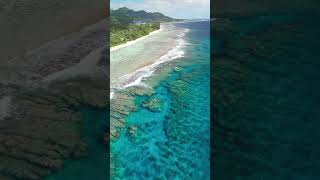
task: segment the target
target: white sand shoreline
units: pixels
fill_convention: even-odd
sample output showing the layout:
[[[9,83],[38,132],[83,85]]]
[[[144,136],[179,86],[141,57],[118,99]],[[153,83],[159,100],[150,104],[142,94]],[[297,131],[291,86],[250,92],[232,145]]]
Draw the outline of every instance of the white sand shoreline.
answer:
[[[138,42],[148,37],[161,31],[162,30],[161,28],[152,32],[147,35],[146,35],[134,40],[126,42],[126,43],[115,46],[110,48],[110,52],[112,52],[121,48],[123,48],[129,46]]]
[[[190,29],[184,29],[176,33],[176,38],[171,44],[173,45],[170,49],[150,63],[140,68],[126,74],[122,76],[118,77],[119,81],[116,85],[111,84],[110,96],[110,100],[115,98],[116,94],[116,91],[119,90],[125,89],[132,86],[147,86],[142,82],[145,78],[150,77],[158,66],[158,65],[171,60],[183,57],[184,56],[184,52],[182,49],[185,47],[186,43],[184,39],[185,35],[189,30]],[[142,39],[147,37],[148,36],[152,34],[150,33],[149,35],[142,37]],[[151,33],[156,33],[155,31]],[[130,45],[125,45],[127,46],[131,45],[129,44]]]

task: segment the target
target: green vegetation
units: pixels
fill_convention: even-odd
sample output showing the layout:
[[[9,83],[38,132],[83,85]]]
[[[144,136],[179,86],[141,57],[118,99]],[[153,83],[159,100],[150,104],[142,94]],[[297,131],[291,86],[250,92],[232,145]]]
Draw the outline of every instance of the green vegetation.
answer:
[[[154,31],[160,29],[160,22],[167,22],[175,20],[160,13],[151,13],[143,11],[134,11],[127,8],[121,8],[116,10],[111,10],[111,24],[110,45],[111,47],[125,43],[136,39],[149,34],[149,33]]]
[[[156,12],[153,13],[144,11],[143,10],[137,11],[132,10],[125,7],[115,10],[111,10],[111,13],[110,11],[111,16],[119,18],[117,19],[122,19],[119,21],[126,19],[124,20],[139,22],[152,23],[157,21],[158,22],[167,22],[175,20],[175,19],[172,18],[164,15],[160,13]]]
[[[143,36],[147,35],[151,32],[156,30],[160,28],[160,24],[158,23],[149,23],[145,24],[132,24],[123,29],[115,29],[117,30],[112,29],[111,32],[110,39],[110,43],[111,47],[128,42],[129,41],[134,40]]]

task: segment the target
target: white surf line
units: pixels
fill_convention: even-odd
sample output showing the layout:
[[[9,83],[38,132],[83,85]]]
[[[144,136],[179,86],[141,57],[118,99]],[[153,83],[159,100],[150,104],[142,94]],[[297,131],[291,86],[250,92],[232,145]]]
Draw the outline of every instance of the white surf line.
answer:
[[[130,41],[127,42],[123,44],[115,46],[116,47],[111,47],[110,50],[110,52],[112,52],[119,49],[132,45],[148,37],[161,31],[162,30],[161,28],[152,32],[147,35],[141,37],[137,39]]]
[[[114,87],[111,89],[125,89],[129,87],[136,86],[146,86],[142,81],[146,78],[151,76],[154,72],[158,65],[162,64],[162,63],[170,61],[184,56],[184,51],[182,50],[185,46],[187,43],[184,39],[184,38],[186,34],[190,29],[184,29],[184,31],[183,31],[177,35],[178,39],[176,40],[177,44],[170,50],[164,55],[162,56],[156,61],[154,63],[139,69],[131,73],[129,73],[119,78],[122,79],[130,79],[136,76],[135,80],[131,81],[124,82],[124,84],[119,84],[118,87]],[[110,100],[114,98],[115,92],[111,90],[110,95]]]

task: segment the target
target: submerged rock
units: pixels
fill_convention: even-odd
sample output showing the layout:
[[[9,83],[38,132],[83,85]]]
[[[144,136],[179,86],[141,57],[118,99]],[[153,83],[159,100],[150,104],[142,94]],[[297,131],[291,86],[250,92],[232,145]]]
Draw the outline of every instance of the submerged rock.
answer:
[[[183,69],[180,67],[175,67],[173,70],[173,71],[178,72],[179,72]]]
[[[136,135],[138,128],[137,126],[133,125],[131,126],[129,126],[127,132],[128,135],[132,136]]]
[[[112,139],[117,138],[119,134],[117,130],[118,129],[112,128],[110,130],[110,138]]]
[[[154,98],[149,99],[143,102],[141,106],[147,109],[152,112],[160,112],[162,110],[163,106],[163,101],[161,99],[157,98],[154,97]]]
[[[143,86],[135,86],[131,87],[127,89],[126,90],[133,96],[137,95],[140,96],[152,96],[150,95],[154,94],[154,90],[151,88],[147,88]]]
[[[125,119],[129,113],[136,110],[136,107],[132,96],[125,93],[118,93],[116,98],[111,100],[110,105],[110,139],[112,140],[116,139],[119,135],[120,131],[125,127]]]

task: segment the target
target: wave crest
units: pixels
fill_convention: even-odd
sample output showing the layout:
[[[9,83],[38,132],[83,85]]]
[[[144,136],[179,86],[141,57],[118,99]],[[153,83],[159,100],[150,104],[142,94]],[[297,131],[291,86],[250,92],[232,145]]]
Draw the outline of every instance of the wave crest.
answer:
[[[125,75],[119,78],[122,83],[117,84],[113,87],[111,87],[110,98],[111,99],[115,97],[115,91],[123,89],[134,86],[142,86],[146,87],[148,86],[142,82],[148,77],[152,76],[158,66],[163,63],[166,62],[176,59],[184,57],[185,52],[183,51],[184,47],[188,44],[185,39],[185,37],[186,33],[190,31],[190,29],[184,29],[183,31],[178,34],[177,35],[178,39],[176,41],[176,46],[175,46],[164,55],[162,56],[152,64],[139,69],[131,73]]]

